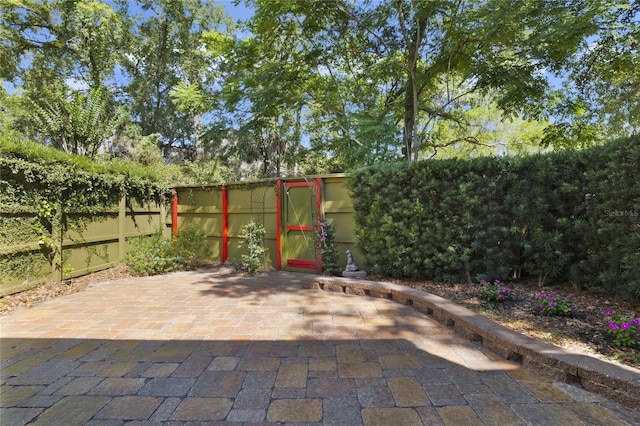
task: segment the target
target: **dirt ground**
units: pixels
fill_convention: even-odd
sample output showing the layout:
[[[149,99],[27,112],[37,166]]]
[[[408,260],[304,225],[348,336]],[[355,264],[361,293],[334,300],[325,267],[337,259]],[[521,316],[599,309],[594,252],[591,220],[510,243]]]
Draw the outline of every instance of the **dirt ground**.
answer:
[[[487,302],[477,298],[477,288],[467,285],[417,281],[392,281],[397,284],[406,285],[450,300],[520,333],[570,350],[638,368],[640,368],[640,349],[621,349],[614,346],[608,328],[604,313],[607,309],[631,318],[640,317],[640,307],[632,305],[609,296],[597,295],[569,288],[553,288],[563,296],[573,292],[576,297],[576,308],[572,317],[560,318],[541,315],[538,310],[538,294],[550,288],[539,288],[536,283],[507,283],[512,289],[511,297],[505,302]],[[127,266],[118,266],[113,268],[57,283],[48,283],[31,290],[0,298],[0,314],[8,314],[14,310],[28,308],[52,298],[81,291],[96,283],[130,276]],[[371,279],[383,280],[377,276]],[[199,265],[211,267],[216,265]]]

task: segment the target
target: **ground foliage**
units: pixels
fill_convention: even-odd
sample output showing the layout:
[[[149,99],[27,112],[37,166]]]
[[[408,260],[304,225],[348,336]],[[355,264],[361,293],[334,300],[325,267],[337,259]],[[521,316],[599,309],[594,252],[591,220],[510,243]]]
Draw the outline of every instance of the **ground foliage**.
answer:
[[[243,268],[247,273],[252,274],[258,271],[265,263],[265,257],[266,249],[264,243],[264,239],[266,232],[264,225],[259,221],[252,217],[250,222],[243,226],[241,230],[238,248],[244,251],[241,255],[241,264]]]
[[[341,274],[341,269],[338,265],[340,254],[337,250],[335,244],[335,226],[331,224],[324,218],[320,218],[317,224],[315,236],[321,253],[322,269],[322,274],[330,276],[337,276]]]
[[[129,240],[130,246],[125,256],[124,261],[133,276],[141,276],[156,275],[190,268],[202,252],[205,257],[209,257],[203,248],[206,238],[206,234],[204,230],[193,225],[182,229],[173,239],[167,239],[159,232],[153,235],[135,237]]]

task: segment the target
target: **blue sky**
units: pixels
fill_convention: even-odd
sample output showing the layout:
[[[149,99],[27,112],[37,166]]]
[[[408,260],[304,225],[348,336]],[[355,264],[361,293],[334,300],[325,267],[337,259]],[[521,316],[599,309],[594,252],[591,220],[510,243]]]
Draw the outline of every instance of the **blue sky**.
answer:
[[[253,9],[248,8],[242,3],[238,5],[234,5],[235,1],[224,0],[220,1],[216,1],[217,4],[222,4],[227,12],[233,19],[235,21],[242,20],[246,20],[253,15]]]

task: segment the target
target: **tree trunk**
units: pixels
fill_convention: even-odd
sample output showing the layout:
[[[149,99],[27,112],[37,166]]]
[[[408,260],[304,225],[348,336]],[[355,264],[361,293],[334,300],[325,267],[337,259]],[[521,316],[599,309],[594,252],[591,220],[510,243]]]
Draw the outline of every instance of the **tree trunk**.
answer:
[[[404,110],[404,115],[403,119],[404,127],[403,132],[404,146],[403,153],[407,162],[410,163],[412,158],[414,131],[414,126],[413,97],[413,89],[414,80],[412,76],[413,72],[409,71],[405,89]]]
[[[403,121],[404,123],[404,148],[405,159],[409,163],[418,159],[419,143],[417,139],[418,105],[418,91],[416,79],[416,74],[419,50],[425,32],[427,21],[426,19],[416,19],[415,26],[411,31],[411,37],[405,37],[407,44],[407,81],[405,86],[404,113]]]

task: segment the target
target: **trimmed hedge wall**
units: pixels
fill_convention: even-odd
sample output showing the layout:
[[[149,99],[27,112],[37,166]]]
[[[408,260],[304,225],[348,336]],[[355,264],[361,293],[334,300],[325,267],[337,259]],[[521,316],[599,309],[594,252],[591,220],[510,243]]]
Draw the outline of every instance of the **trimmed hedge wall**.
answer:
[[[521,157],[433,160],[404,164],[375,166],[354,172],[347,181],[354,202],[357,239],[361,250],[375,273],[391,276],[450,281],[536,277],[541,284],[572,282],[575,286],[598,292],[615,292],[629,300],[640,301],[640,137],[636,136],[590,149]]]
[[[157,201],[171,195],[169,187],[156,172],[153,168],[141,166],[116,160],[103,162],[80,156],[73,155],[23,139],[8,137],[0,135],[0,201],[4,205],[22,206],[37,205],[39,201],[45,200],[51,202],[62,200],[74,209],[90,210],[96,206],[102,206],[117,203],[122,195],[126,195],[141,203],[153,199]]]

